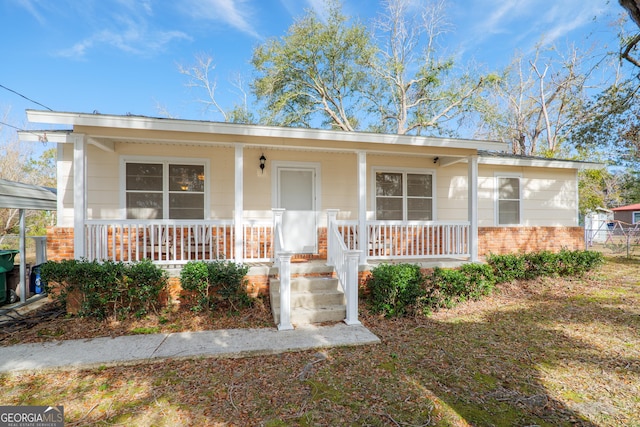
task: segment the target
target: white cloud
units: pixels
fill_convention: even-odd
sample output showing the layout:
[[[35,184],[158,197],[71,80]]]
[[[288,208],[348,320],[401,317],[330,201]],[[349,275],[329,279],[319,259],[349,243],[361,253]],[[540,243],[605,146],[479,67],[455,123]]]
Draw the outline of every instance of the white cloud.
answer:
[[[39,0],[17,0],[17,4],[27,10],[28,13],[30,14],[41,24],[45,23],[45,18],[41,12],[40,9],[47,5]]]
[[[162,30],[151,26],[149,18],[153,13],[150,1],[118,0],[120,7],[115,7],[111,4],[108,12],[101,9],[91,10],[85,9],[84,12],[91,28],[100,28],[85,38],[75,43],[72,47],[59,50],[56,55],[60,56],[79,59],[88,53],[92,49],[96,49],[102,46],[111,47],[131,54],[148,56],[164,49],[166,45],[175,40],[190,40],[189,36],[184,32],[173,30]]]
[[[549,45],[568,37],[574,37],[579,31],[583,31],[591,24],[594,17],[618,5],[611,6],[600,0],[566,0],[551,2],[547,0],[474,0],[473,5],[464,7],[460,4],[453,4],[454,18],[456,25],[456,32],[464,51],[483,52],[487,49],[496,50],[517,50],[526,51],[531,49],[538,43]]]
[[[248,0],[189,0],[181,4],[186,14],[196,19],[204,19],[224,23],[244,33],[256,38],[260,37],[254,27],[250,22],[252,8],[249,4]]]

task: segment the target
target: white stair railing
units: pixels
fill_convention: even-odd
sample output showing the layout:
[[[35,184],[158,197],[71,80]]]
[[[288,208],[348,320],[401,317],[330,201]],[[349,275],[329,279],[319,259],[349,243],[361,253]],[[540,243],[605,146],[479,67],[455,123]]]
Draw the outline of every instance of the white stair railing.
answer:
[[[360,251],[356,250],[349,250],[345,244],[345,240],[340,231],[337,225],[337,216],[338,210],[328,210],[327,256],[328,265],[333,266],[345,293],[346,303],[346,317],[344,322],[349,325],[360,325],[358,318],[358,271]]]

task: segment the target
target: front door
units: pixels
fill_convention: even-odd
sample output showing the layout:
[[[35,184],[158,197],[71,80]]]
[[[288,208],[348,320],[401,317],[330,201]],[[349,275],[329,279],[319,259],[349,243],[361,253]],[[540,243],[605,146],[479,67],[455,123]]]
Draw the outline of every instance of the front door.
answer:
[[[282,165],[276,167],[277,185],[277,207],[285,209],[283,216],[283,240],[285,250],[294,253],[317,253],[317,234],[316,189],[317,167],[312,166]]]

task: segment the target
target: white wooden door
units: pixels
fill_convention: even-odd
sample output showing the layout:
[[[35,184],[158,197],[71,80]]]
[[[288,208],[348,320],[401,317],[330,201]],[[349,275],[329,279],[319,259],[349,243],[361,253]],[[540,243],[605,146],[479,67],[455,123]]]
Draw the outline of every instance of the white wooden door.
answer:
[[[312,167],[295,167],[281,166],[277,168],[278,185],[278,200],[277,207],[285,209],[283,217],[283,228],[284,250],[296,253],[317,253],[317,224],[316,201],[316,169]]]

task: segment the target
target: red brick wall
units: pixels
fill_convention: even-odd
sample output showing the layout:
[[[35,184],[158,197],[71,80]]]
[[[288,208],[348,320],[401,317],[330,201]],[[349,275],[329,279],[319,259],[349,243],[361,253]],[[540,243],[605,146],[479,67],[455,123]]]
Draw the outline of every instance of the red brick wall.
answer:
[[[60,261],[66,259],[74,259],[74,229],[71,227],[66,228],[58,227],[47,227],[47,260]]]
[[[485,256],[491,253],[498,254],[535,252],[545,250],[557,252],[564,248],[571,250],[585,249],[584,234],[582,227],[480,227],[478,233],[478,248],[479,256]]]

